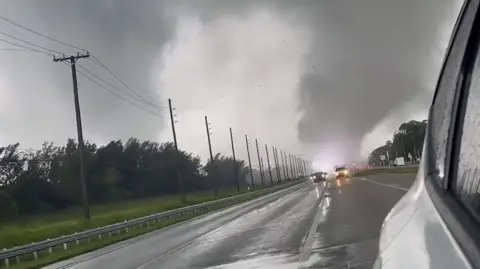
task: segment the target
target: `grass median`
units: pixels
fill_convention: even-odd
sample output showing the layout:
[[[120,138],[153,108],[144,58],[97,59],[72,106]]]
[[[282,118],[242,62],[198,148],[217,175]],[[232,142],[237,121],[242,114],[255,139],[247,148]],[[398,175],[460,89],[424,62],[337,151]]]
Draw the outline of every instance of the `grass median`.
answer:
[[[145,201],[137,201],[129,203],[122,203],[122,209],[110,207],[114,205],[97,206],[101,208],[92,207],[93,213],[91,223],[88,224],[81,220],[75,218],[69,219],[67,214],[63,216],[46,216],[42,219],[37,220],[37,222],[27,223],[23,226],[12,226],[12,223],[0,227],[0,242],[5,245],[9,244],[11,247],[14,243],[23,242],[28,243],[48,238],[52,238],[77,231],[80,231],[99,226],[116,223],[122,221],[165,211],[181,207],[186,205],[190,205],[195,201],[200,204],[207,201],[216,200],[212,195],[205,195],[202,200],[201,195],[196,194],[200,196],[189,197],[187,204],[180,203],[180,199],[174,197]],[[216,205],[208,211],[196,212],[187,216],[177,216],[167,220],[163,220],[152,225],[132,229],[127,233],[113,234],[100,240],[92,238],[88,244],[80,242],[80,244],[70,244],[67,250],[63,250],[62,245],[49,254],[47,249],[38,253],[38,259],[34,259],[32,254],[28,254],[19,258],[21,262],[17,263],[13,259],[9,268],[37,268],[87,252],[155,230],[216,210],[259,197],[291,186],[300,181],[295,181],[266,188],[264,193],[250,192],[252,195],[244,196],[229,203]],[[235,196],[238,192],[225,191],[218,198],[230,196]],[[50,222],[53,219],[59,219],[59,221],[54,223]],[[32,237],[39,238],[38,240],[31,240]],[[243,193],[247,192],[249,190],[244,190]],[[112,211],[108,211],[109,206]],[[3,262],[0,267],[4,266]]]
[[[398,173],[417,173],[418,169],[418,167],[396,167],[394,168],[379,168],[359,171],[353,174],[353,176],[358,177],[363,177],[371,175],[384,174],[390,173],[389,174],[393,173],[397,174]]]
[[[91,206],[91,211],[92,217],[89,223],[82,219],[82,208],[75,208],[61,212],[50,214],[27,216],[7,222],[0,223],[0,249],[24,245],[33,242],[38,242],[49,238],[53,238],[111,224],[116,223],[170,210],[232,196],[244,193],[249,190],[242,188],[239,194],[234,190],[221,190],[217,198],[210,192],[204,192],[187,194],[185,203],[177,196],[172,196],[157,198],[127,201]]]

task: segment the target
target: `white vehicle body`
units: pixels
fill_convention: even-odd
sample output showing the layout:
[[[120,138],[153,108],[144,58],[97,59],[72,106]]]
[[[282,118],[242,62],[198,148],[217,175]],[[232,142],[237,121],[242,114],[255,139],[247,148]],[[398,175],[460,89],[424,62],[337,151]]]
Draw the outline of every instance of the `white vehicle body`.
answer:
[[[373,269],[428,268],[440,268],[463,269],[472,268],[453,237],[439,215],[430,197],[425,188],[424,171],[419,171],[415,183],[406,194],[395,206],[386,217],[382,227],[380,238],[379,254]]]
[[[480,41],[480,29],[479,0],[466,0],[456,24],[437,84],[435,94],[430,109],[422,156],[416,180],[412,187],[393,208],[384,220],[381,231],[378,256],[374,269],[408,269],[432,268],[459,269],[480,268],[480,170],[480,129]]]

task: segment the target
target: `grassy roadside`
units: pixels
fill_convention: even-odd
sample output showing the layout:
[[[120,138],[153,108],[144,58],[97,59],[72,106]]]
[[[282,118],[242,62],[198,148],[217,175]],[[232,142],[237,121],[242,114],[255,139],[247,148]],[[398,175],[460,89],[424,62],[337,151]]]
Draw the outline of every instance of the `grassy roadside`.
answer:
[[[92,205],[91,210],[92,218],[90,222],[85,222],[82,218],[82,213],[81,208],[72,209],[57,213],[32,216],[31,217],[0,223],[0,249],[24,245],[33,242],[38,242],[47,239],[95,228],[161,212],[232,196],[244,193],[249,190],[243,189],[238,193],[234,190],[229,189],[220,191],[217,198],[210,192],[205,192],[189,194],[187,196],[186,202],[182,202],[178,196],[174,196],[151,199],[128,201],[99,205]]]
[[[118,242],[174,224],[206,213],[223,208],[264,195],[289,187],[298,182],[297,180],[295,183],[290,183],[278,185],[268,188],[269,191],[258,194],[253,192],[246,197],[238,198],[241,200],[232,201],[227,204],[221,204],[211,208],[208,212],[199,212],[186,216],[178,216],[168,220],[164,220],[153,225],[132,229],[129,233],[113,234],[100,240],[91,238],[90,243],[86,244],[81,243],[78,245],[72,244],[68,246],[68,250],[64,250],[60,247],[53,250],[53,253],[49,254],[47,250],[38,253],[38,259],[34,260],[31,254],[20,257],[21,262],[17,264],[14,260],[10,261],[11,265],[9,268],[19,269],[30,268],[38,268],[42,266],[66,259]],[[0,267],[4,266],[3,262]]]
[[[395,173],[393,174],[402,173],[415,173],[418,171],[418,167],[402,167],[398,168],[382,168],[367,170],[360,171],[353,174],[353,176],[360,177],[361,177],[372,175],[383,174],[390,173],[388,174]]]

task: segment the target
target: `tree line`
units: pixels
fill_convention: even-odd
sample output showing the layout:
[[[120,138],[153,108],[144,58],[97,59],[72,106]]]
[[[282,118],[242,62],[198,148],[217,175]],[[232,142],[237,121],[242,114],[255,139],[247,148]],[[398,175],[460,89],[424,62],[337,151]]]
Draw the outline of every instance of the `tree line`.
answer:
[[[373,150],[369,156],[368,160],[370,165],[377,166],[388,165],[388,159],[392,162],[397,157],[404,157],[406,162],[417,162],[422,155],[423,146],[427,123],[427,120],[420,121],[412,120],[408,122],[402,123],[395,132],[391,140],[389,140],[383,145]],[[381,156],[385,156],[383,160]]]
[[[182,178],[185,193],[214,190],[214,183],[218,189],[237,187],[234,165],[236,165],[240,186],[244,188],[250,184],[250,173],[248,167],[243,160],[233,161],[232,157],[215,154],[213,162],[209,161],[203,166],[199,156],[181,150],[177,151],[171,142],[159,143],[131,138],[124,143],[120,140],[112,141],[106,145],[100,147],[94,143],[85,142],[85,175],[90,203],[95,204],[176,194],[180,192],[178,181],[179,173]],[[17,215],[53,212],[82,204],[78,144],[74,139],[68,139],[64,147],[45,142],[39,151],[23,151],[18,143],[0,148],[0,219]],[[260,184],[260,172],[254,169],[253,173],[255,184]],[[272,172],[275,182],[277,181],[276,173]],[[265,184],[271,183],[267,176]]]

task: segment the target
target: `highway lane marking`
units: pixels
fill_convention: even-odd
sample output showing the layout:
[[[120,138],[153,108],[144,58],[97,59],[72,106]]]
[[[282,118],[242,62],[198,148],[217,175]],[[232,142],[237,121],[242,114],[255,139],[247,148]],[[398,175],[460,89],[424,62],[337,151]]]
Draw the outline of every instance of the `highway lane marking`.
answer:
[[[374,184],[375,184],[386,187],[400,190],[404,191],[408,191],[408,189],[406,188],[404,188],[396,184],[389,184],[381,183],[376,181],[370,180],[366,178],[358,178],[360,179],[367,182]]]
[[[179,251],[191,245],[196,242],[204,235],[210,232],[210,231],[197,238],[180,246],[164,254],[159,257],[152,260],[140,266],[136,267],[136,269],[142,269],[157,263],[178,251]],[[220,227],[216,229],[215,230],[221,229],[220,228]]]
[[[314,238],[316,233],[316,230],[320,221],[322,215],[323,205],[325,201],[324,197],[326,190],[325,185],[324,187],[321,194],[319,199],[321,199],[321,200],[318,206],[314,219],[306,236],[306,238],[305,242],[300,249],[299,262],[302,263],[308,260],[311,254],[313,243]]]
[[[197,242],[205,236],[211,233],[214,233],[222,229],[225,224],[222,224],[217,227],[206,231],[193,239],[183,244],[178,247],[171,250],[135,268],[136,269],[144,269],[158,263],[179,251],[183,250]],[[288,197],[292,196],[297,193],[304,190],[307,186],[303,186],[301,182],[300,184],[294,186],[278,192],[279,193],[273,193],[271,194],[288,193],[284,196],[275,198],[274,201],[268,203],[260,208],[261,209],[268,208],[271,204],[275,205],[279,199],[285,199]],[[264,200],[268,200],[265,198],[270,195],[269,199],[275,195],[268,194],[264,199],[259,198],[257,202]],[[246,213],[235,219],[239,219],[251,212],[259,210],[257,209]],[[227,222],[231,223],[232,221]]]
[[[136,244],[182,225],[186,225],[199,220],[200,219],[219,213],[224,213],[230,210],[235,210],[235,207],[239,207],[247,205],[251,205],[273,197],[283,193],[288,193],[284,198],[298,191],[304,187],[305,182],[299,183],[281,190],[243,202],[208,212],[192,218],[158,229],[115,243],[96,250],[79,255],[68,260],[57,262],[46,266],[47,268],[64,269],[83,263],[90,261],[124,248],[130,247]],[[187,242],[187,243],[174,250],[176,251],[194,242]],[[165,255],[172,254],[172,251],[164,254]],[[143,268],[141,266],[137,268]]]

